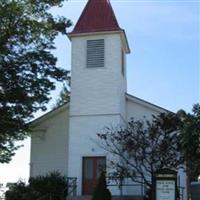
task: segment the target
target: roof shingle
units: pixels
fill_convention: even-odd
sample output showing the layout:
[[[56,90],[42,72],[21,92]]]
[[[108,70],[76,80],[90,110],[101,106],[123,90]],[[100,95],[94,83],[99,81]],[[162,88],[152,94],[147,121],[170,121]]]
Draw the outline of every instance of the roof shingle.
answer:
[[[122,30],[119,26],[116,18],[110,3],[109,0],[88,0],[88,2],[81,15],[73,30],[70,34],[83,33],[95,32],[110,31],[117,31]]]

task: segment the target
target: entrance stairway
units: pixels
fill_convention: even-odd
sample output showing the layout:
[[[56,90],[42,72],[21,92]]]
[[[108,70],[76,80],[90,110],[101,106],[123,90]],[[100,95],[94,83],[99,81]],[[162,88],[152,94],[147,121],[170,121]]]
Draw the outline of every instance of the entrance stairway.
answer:
[[[90,196],[71,196],[67,197],[67,200],[90,200],[93,198]]]
[[[112,200],[143,200],[143,197],[139,196],[114,196],[113,195]],[[68,199],[66,200],[90,200],[93,198],[90,196],[71,196],[66,198]]]
[[[114,196],[113,195],[112,200],[143,200],[143,197],[141,196]]]

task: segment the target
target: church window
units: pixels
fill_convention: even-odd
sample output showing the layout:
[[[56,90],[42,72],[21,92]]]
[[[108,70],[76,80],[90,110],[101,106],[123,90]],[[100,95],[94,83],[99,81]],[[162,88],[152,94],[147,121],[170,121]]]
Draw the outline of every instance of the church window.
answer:
[[[124,56],[125,58],[124,53],[122,49],[121,54],[121,71],[123,76],[124,76],[125,66],[125,62],[124,64],[125,60]]]
[[[104,67],[104,39],[100,39],[96,40],[87,40],[87,67],[89,68]]]

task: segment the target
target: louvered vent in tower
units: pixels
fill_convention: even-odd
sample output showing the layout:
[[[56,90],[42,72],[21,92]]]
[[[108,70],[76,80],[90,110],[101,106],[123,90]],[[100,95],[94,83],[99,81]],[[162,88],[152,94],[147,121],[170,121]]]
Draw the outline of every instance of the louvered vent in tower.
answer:
[[[100,67],[104,67],[104,39],[100,39],[96,40],[88,40],[87,43],[87,67],[89,68]]]

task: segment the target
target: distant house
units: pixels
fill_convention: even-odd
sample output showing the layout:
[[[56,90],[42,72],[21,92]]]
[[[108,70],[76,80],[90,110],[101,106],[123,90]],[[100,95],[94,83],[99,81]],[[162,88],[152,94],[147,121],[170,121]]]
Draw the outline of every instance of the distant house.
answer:
[[[120,28],[110,3],[108,0],[89,0],[72,32],[68,34],[71,44],[72,67],[71,72],[71,95],[70,103],[64,105],[48,113],[32,122],[31,152],[30,175],[33,176],[42,175],[52,171],[57,170],[68,177],[77,177],[77,195],[91,195],[99,174],[98,166],[106,163],[111,155],[100,148],[92,141],[96,139],[96,133],[102,131],[105,126],[113,126],[122,125],[132,118],[140,119],[144,117],[149,118],[153,115],[168,111],[165,109],[136,97],[127,93],[127,76],[126,55],[130,53],[129,46],[125,31]],[[184,172],[180,177],[180,185],[186,187]],[[110,188],[112,193],[119,194],[119,190]],[[141,189],[136,189],[135,193],[140,193]],[[128,187],[126,191],[128,194]]]
[[[200,196],[200,182],[192,182],[191,185],[191,190],[192,200],[199,200]]]

